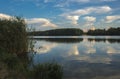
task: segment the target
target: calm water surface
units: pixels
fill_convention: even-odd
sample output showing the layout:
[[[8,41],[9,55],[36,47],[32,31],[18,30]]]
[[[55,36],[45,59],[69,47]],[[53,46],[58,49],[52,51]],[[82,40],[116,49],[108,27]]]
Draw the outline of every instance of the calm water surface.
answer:
[[[120,79],[120,36],[74,36],[70,37],[65,36],[55,37],[37,36],[35,38],[34,36],[35,45],[34,49],[36,53],[33,60],[35,64],[47,62],[56,62],[60,63],[63,67],[64,71],[64,79]]]

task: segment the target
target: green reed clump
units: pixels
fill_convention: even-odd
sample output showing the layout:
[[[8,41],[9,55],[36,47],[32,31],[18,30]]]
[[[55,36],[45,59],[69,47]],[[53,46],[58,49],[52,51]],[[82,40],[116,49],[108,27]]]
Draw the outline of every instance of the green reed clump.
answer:
[[[59,64],[55,63],[45,63],[43,64],[39,64],[33,67],[33,69],[31,71],[31,75],[32,77],[30,78],[35,79],[62,79],[63,74],[63,70],[61,66]]]
[[[20,54],[26,52],[28,49],[27,33],[26,30],[26,24],[24,19],[19,17],[13,17],[8,20],[9,19],[0,19],[0,49],[1,49],[9,53],[15,53]]]

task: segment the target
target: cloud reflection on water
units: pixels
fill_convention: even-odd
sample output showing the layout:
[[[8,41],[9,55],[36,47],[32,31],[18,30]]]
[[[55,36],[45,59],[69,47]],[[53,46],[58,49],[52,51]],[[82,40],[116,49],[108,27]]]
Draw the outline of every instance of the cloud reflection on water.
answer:
[[[116,54],[120,54],[120,52],[119,52],[120,50],[118,46],[117,48],[115,43],[113,43],[113,44],[109,42],[110,43],[106,42],[102,42],[105,40],[103,39],[95,39],[95,41],[92,37],[92,39],[86,38],[84,38],[82,42],[74,43],[69,43],[71,44],[67,43],[67,44],[63,42],[62,44],[63,38],[60,44],[60,41],[59,43],[55,42],[54,44],[53,40],[54,42],[53,38],[54,39],[53,37],[52,39],[50,39],[50,41],[47,42],[42,40],[43,41],[37,40],[37,41],[35,45],[34,49],[37,53],[38,54],[42,54],[49,53],[51,50],[51,54],[58,57],[59,56],[60,58],[60,56],[66,59],[71,60],[76,60],[85,61],[91,63],[104,63],[109,64],[112,60],[110,56],[108,55]],[[49,39],[46,38],[46,40],[49,40]],[[59,39],[58,37],[57,41]],[[75,38],[74,42],[76,40]],[[50,42],[51,40],[53,41],[51,42]],[[57,51],[54,51],[55,49]],[[53,49],[54,47],[54,50]],[[52,54],[53,53],[55,54]]]
[[[106,53],[109,54],[120,54],[120,49],[115,48],[117,47],[108,46],[104,49],[106,49]]]
[[[80,54],[79,53],[78,47],[79,46],[76,45],[72,46],[73,47],[69,50],[68,55],[69,56],[74,56],[75,54],[75,56]]]
[[[75,39],[73,43],[72,40],[68,39],[66,40],[64,39],[63,38],[61,42],[60,39],[54,40],[56,39],[46,39],[44,42],[44,39],[40,40],[37,40],[36,44],[35,44],[37,52],[36,57],[34,61],[39,62],[40,60],[40,62],[44,61],[44,62],[53,60],[54,59],[63,66],[64,66],[65,78],[66,79],[80,79],[78,78],[85,79],[105,79],[120,78],[120,76],[118,76],[120,69],[119,70],[120,64],[120,54],[119,39],[116,40],[112,39],[106,40],[108,39],[93,39],[85,38],[82,40],[78,39],[80,40]],[[69,40],[70,41],[66,43],[67,40]]]
[[[57,46],[57,44],[55,43],[49,43],[43,44],[38,41],[37,41],[33,50],[37,53],[40,54],[49,53],[49,51],[53,50],[51,49]]]
[[[83,50],[83,52],[89,54],[96,53],[96,49],[94,48],[95,42],[96,41],[89,42],[88,39],[84,39],[81,46],[84,46],[85,50]]]

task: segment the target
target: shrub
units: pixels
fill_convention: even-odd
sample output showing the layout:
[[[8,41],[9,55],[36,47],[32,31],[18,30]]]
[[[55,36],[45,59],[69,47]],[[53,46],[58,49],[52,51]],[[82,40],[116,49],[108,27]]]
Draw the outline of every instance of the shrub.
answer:
[[[1,49],[9,53],[16,53],[18,54],[26,52],[28,48],[28,43],[27,39],[26,26],[24,19],[19,17],[14,17],[8,20],[4,19],[0,19],[0,49]]]
[[[63,71],[61,66],[59,64],[55,63],[46,63],[42,64],[39,64],[33,67],[32,71],[31,69],[32,75],[32,77],[30,78],[35,79],[62,79],[63,72],[61,71]]]

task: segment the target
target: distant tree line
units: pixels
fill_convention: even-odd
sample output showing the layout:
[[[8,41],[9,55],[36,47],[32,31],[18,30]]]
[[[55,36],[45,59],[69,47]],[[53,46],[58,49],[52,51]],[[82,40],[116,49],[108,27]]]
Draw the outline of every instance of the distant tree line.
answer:
[[[74,36],[85,35],[83,34],[88,35],[120,35],[120,27],[116,28],[110,28],[106,30],[107,29],[102,29],[88,30],[88,32],[83,32],[83,30],[76,28],[69,28],[55,29],[43,31],[41,31],[29,32],[28,35],[39,36]]]
[[[87,35],[120,35],[120,27],[116,28],[109,28],[108,30],[102,29],[90,30],[87,32]]]
[[[80,29],[76,28],[65,28],[63,29],[56,29],[43,31],[31,32],[27,33],[30,35],[39,36],[76,36],[84,34],[82,33],[84,32]]]

